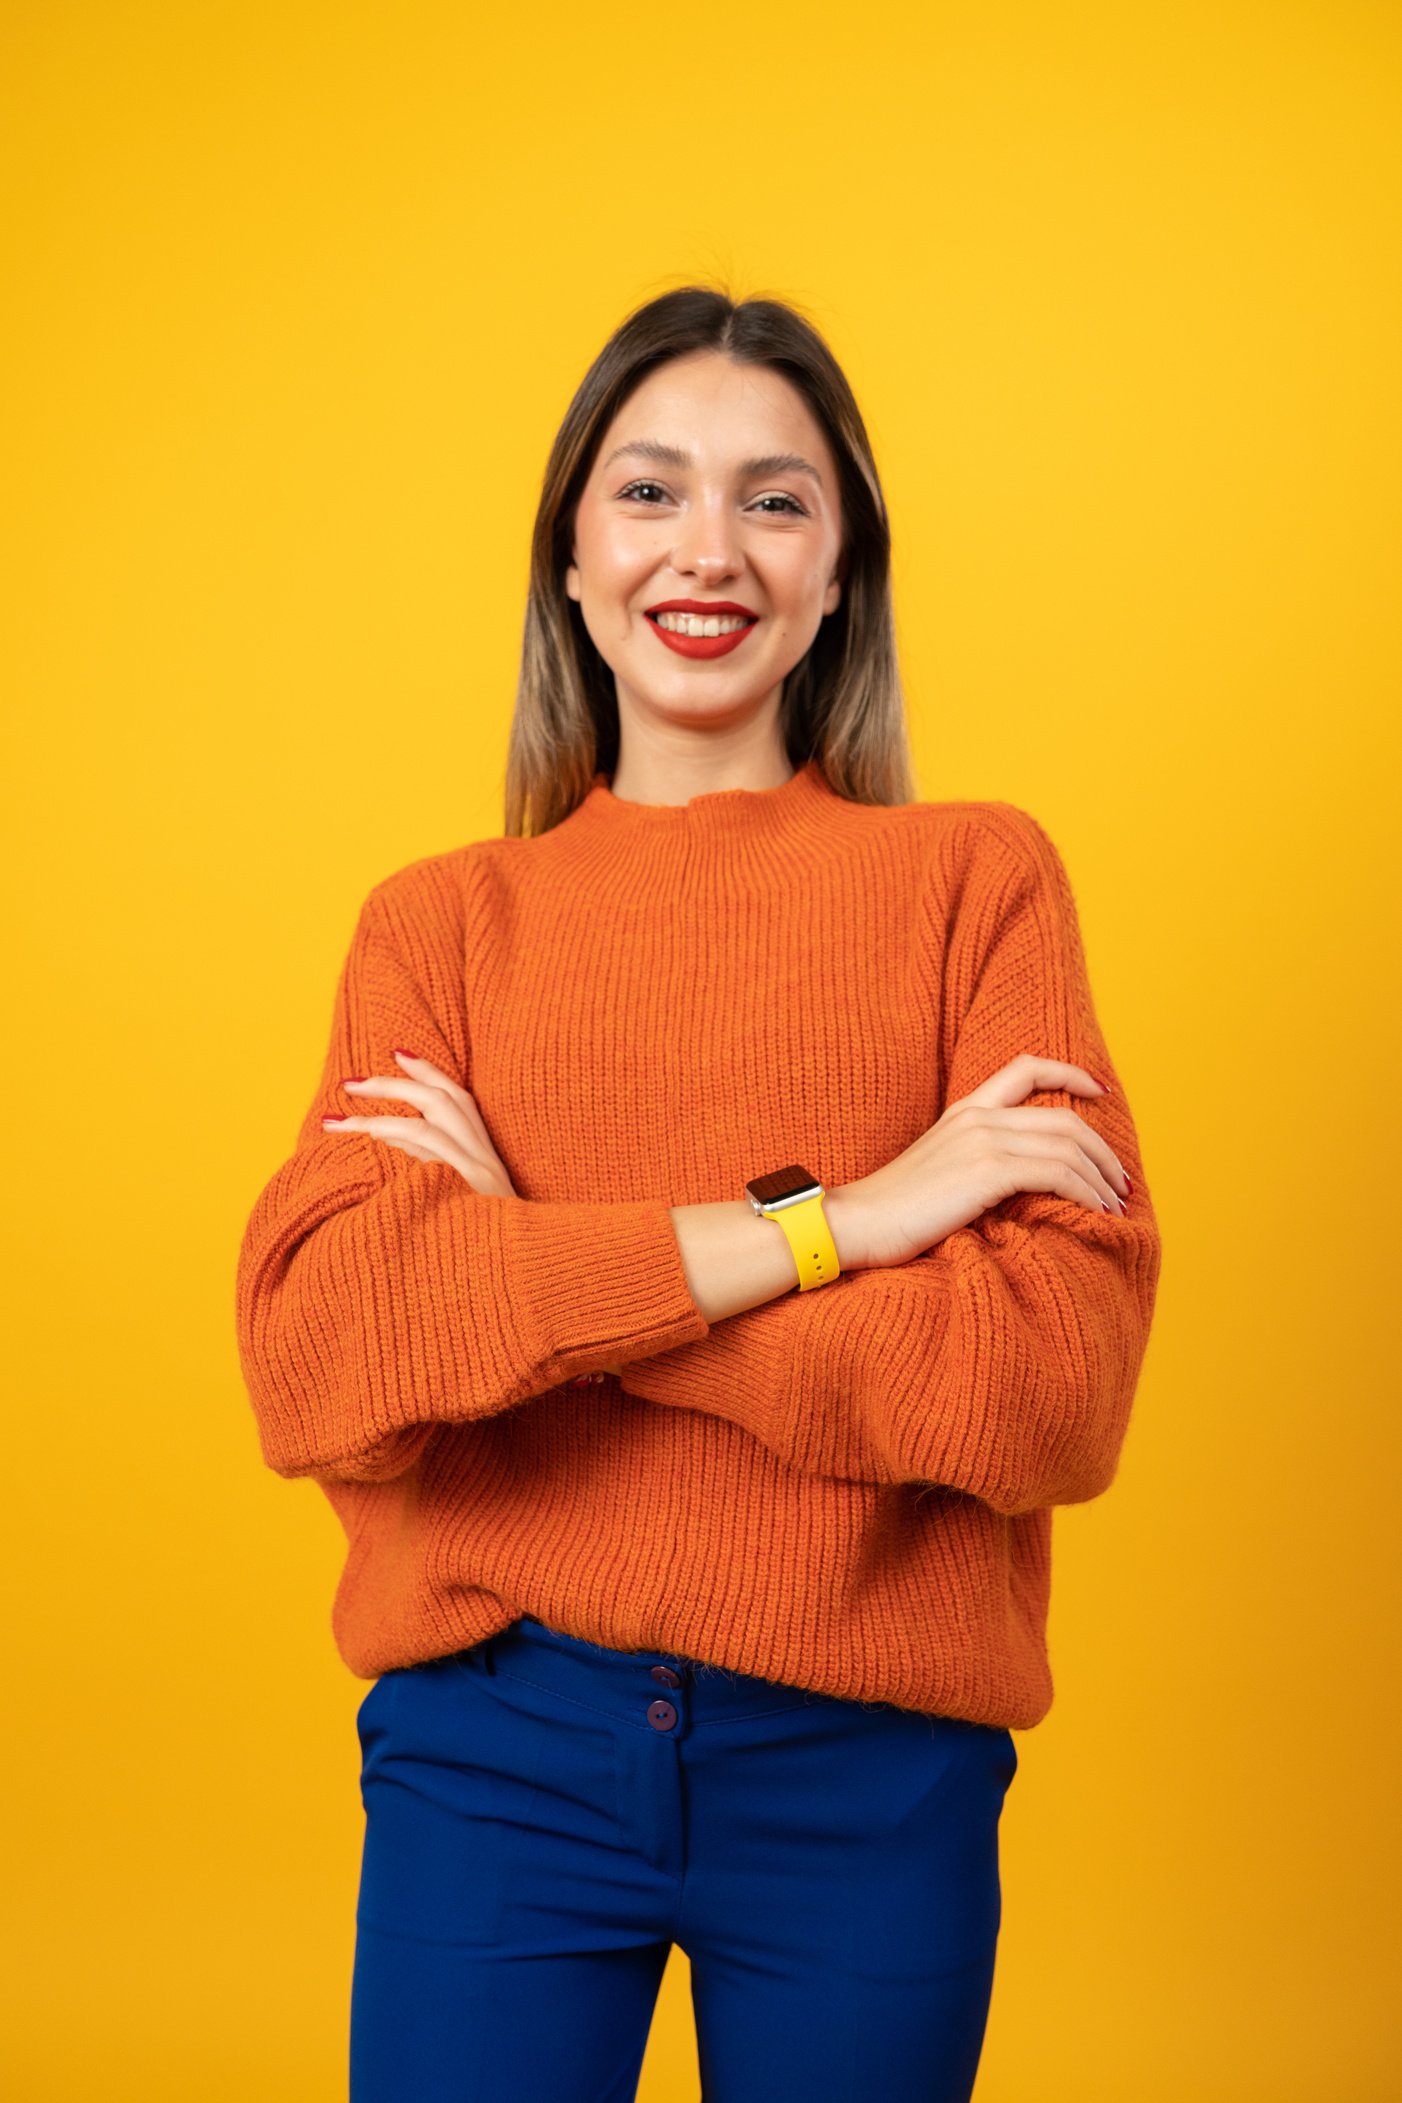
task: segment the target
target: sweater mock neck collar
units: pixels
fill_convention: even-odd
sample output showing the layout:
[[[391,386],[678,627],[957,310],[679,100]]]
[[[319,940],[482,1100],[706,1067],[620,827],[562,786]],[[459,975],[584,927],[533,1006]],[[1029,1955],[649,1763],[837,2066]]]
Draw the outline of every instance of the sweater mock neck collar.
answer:
[[[751,843],[820,834],[831,818],[834,805],[846,802],[830,788],[816,758],[809,758],[784,783],[758,790],[737,788],[699,793],[681,804],[644,804],[615,796],[607,773],[596,771],[589,791],[572,815],[593,834],[634,839],[672,837],[707,838],[722,836]]]

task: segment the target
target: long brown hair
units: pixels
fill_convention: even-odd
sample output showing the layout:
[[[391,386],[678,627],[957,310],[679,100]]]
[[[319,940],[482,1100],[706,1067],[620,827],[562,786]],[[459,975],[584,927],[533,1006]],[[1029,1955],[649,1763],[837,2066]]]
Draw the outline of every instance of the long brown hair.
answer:
[[[792,768],[815,756],[831,788],[852,800],[890,805],[915,801],[891,598],[889,520],[868,436],[849,384],[819,332],[794,306],[764,297],[734,301],[724,290],[691,284],[653,298],[626,316],[589,367],[560,425],[547,462],[533,533],[521,666],[508,747],[505,795],[506,835],[541,834],[565,819],[589,791],[595,771],[612,772],[618,757],[619,727],[614,676],[589,637],[579,605],[565,591],[575,509],[610,421],[649,372],[670,359],[708,350],[779,372],[801,393],[823,431],[838,465],[843,542],[841,600],[784,684],[779,725]]]

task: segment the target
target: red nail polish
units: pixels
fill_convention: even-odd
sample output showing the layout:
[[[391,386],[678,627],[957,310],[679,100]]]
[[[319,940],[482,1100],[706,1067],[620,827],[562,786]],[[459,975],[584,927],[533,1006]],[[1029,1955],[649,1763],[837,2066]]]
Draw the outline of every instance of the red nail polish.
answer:
[[[413,1052],[402,1048],[395,1048],[395,1055],[402,1057],[414,1059],[420,1056]]]
[[[337,1123],[347,1121],[344,1117],[337,1115],[328,1115],[322,1118],[322,1123]]]
[[[358,1085],[367,1077],[344,1077],[341,1086],[349,1086]]]
[[[1113,1090],[1098,1076],[1092,1074],[1092,1078],[1096,1081],[1098,1086],[1106,1093],[1113,1093]]]
[[[1132,1194],[1134,1187],[1131,1179],[1126,1171],[1125,1177],[1128,1192]]]

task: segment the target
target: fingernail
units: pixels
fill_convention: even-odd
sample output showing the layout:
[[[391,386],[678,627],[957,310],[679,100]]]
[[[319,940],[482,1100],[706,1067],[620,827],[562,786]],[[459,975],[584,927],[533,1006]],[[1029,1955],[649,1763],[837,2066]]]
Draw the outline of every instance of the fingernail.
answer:
[[[1102,1080],[1096,1075],[1092,1074],[1092,1078],[1096,1083],[1104,1092],[1109,1093],[1113,1092],[1109,1085]]]
[[[1127,1172],[1122,1171],[1125,1175],[1125,1179],[1127,1187],[1127,1192],[1132,1193],[1134,1187],[1132,1181]]]
[[[395,1056],[403,1058],[415,1059],[419,1056],[416,1053],[400,1048],[395,1048]]]
[[[325,1115],[322,1120],[323,1124],[334,1124],[346,1121],[344,1117],[337,1115]]]
[[[353,1087],[362,1085],[365,1077],[345,1077],[342,1082],[342,1087]]]

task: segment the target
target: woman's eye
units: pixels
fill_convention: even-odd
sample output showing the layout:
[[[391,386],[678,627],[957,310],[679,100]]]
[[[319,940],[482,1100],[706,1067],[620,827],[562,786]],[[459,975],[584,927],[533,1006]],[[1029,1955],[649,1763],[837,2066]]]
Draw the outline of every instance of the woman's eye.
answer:
[[[642,492],[653,491],[664,497],[666,493],[656,481],[640,480],[627,485],[619,494],[621,499],[630,499],[649,504],[655,500],[651,497],[645,496]],[[784,515],[807,516],[804,506],[787,494],[780,493],[766,496],[756,501],[761,505],[777,504],[786,508]]]

